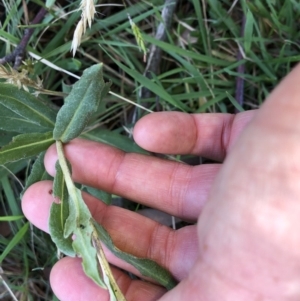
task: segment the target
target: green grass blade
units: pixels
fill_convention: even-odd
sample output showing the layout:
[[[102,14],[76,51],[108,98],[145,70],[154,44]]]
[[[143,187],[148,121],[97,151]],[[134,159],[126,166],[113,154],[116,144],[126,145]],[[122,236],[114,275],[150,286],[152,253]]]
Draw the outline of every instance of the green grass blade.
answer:
[[[230,62],[224,61],[226,60],[221,60],[210,55],[205,55],[178,47],[169,43],[157,40],[149,35],[144,34],[143,36],[144,40],[150,43],[158,46],[168,53],[173,53],[199,61],[204,63],[211,64],[218,66],[228,66]]]
[[[253,31],[254,19],[253,15],[250,9],[247,9],[245,26],[244,33],[244,45],[245,53],[247,54],[249,53],[251,48]]]
[[[1,215],[0,220],[1,222],[6,221],[16,221],[24,218],[24,216],[22,215],[18,215],[20,216],[6,216],[2,217]]]
[[[243,109],[243,108],[230,93],[226,92],[228,93],[226,93],[229,99],[235,108],[240,112],[246,111]]]
[[[8,244],[0,256],[0,265],[2,262],[10,252],[24,237],[29,228],[29,222],[25,223],[21,229],[15,234],[13,238]]]
[[[188,108],[182,103],[175,101],[173,97],[162,87],[158,85],[151,80],[141,74],[137,71],[129,68],[123,64],[119,62],[112,57],[111,57],[114,62],[123,70],[129,75],[131,76],[138,82],[143,86],[145,87],[160,97],[167,102],[179,109],[183,111],[188,111]]]

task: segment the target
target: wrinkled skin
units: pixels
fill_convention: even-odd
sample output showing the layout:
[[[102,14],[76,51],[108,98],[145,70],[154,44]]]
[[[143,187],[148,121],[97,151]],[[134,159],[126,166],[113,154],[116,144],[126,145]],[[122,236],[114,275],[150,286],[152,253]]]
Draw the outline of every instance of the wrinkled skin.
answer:
[[[212,158],[224,163],[193,167],[152,157],[133,154],[127,154],[102,144],[76,139],[65,146],[66,155],[73,167],[73,177],[75,181],[103,189],[191,221],[198,221],[197,226],[191,226],[175,231],[137,214],[117,207],[108,207],[91,196],[83,195],[93,215],[110,233],[118,247],[139,256],[152,258],[167,268],[181,282],[170,292],[152,283],[131,279],[119,269],[113,268],[115,276],[127,299],[131,301],[170,300],[221,301],[265,301],[269,300],[292,301],[300,300],[300,105],[300,66],[297,66],[272,93],[260,110],[241,113],[235,116],[227,114],[202,114],[194,115],[172,112],[150,114],[139,121],[134,130],[134,139],[141,146],[150,151],[172,154],[194,154]],[[50,280],[54,292],[62,301],[93,300],[108,300],[108,294],[83,275],[79,258],[64,258],[53,267]],[[47,232],[49,209],[53,199],[50,192],[52,182],[46,181],[34,184],[25,193],[22,203],[24,213],[32,223]],[[57,159],[55,147],[51,146],[46,155],[44,164],[51,175],[55,172],[54,165]],[[117,267],[135,272],[134,268],[116,258],[107,251],[108,260]]]

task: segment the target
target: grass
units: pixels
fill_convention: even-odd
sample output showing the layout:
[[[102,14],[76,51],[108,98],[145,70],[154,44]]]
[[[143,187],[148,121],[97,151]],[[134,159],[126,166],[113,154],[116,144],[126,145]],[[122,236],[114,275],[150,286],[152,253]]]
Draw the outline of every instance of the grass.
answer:
[[[167,111],[179,110],[191,113],[217,112],[230,113],[257,108],[261,105],[271,91],[299,60],[300,38],[299,22],[300,16],[300,4],[295,0],[257,0],[249,1],[201,0],[179,1],[165,41],[154,39],[155,31],[162,20],[161,13],[164,4],[163,0],[126,2],[127,8],[122,7],[123,1],[105,2],[97,7],[98,14],[91,28],[87,32],[75,58],[71,56],[70,49],[73,33],[81,13],[71,12],[78,8],[79,1],[71,2],[57,0],[54,7],[41,24],[36,27],[28,48],[32,62],[27,67],[32,77],[39,76],[43,79],[45,89],[56,91],[68,91],[68,87],[76,81],[75,75],[79,76],[84,69],[97,62],[103,62],[105,66],[105,78],[112,82],[112,91],[122,97],[154,111],[160,110]],[[0,275],[2,282],[0,289],[0,300],[55,300],[48,283],[49,270],[57,259],[55,247],[48,236],[30,225],[22,216],[20,205],[20,195],[33,161],[21,161],[0,168],[0,200],[2,215],[0,219]],[[139,151],[126,141],[120,140],[116,134],[129,135],[123,128],[131,129],[136,121],[147,112],[113,95],[109,95],[95,119],[93,129],[101,126],[104,132],[103,136],[94,138],[130,151]],[[43,1],[3,1],[0,5],[0,16],[2,25],[0,29],[0,58],[12,51],[22,36],[23,28],[16,25],[25,25],[27,18],[33,19]],[[143,76],[146,66],[143,60],[143,53],[138,50],[128,19],[127,12],[139,28],[148,49],[155,45],[163,50],[158,73],[152,75],[151,79]],[[14,134],[0,131],[0,147],[8,142]],[[57,105],[62,105],[62,98],[58,96],[45,96],[45,100],[52,101]],[[149,97],[141,97],[142,86],[152,92]],[[44,59],[43,62],[32,59],[33,55]],[[93,131],[86,134],[93,137]]]

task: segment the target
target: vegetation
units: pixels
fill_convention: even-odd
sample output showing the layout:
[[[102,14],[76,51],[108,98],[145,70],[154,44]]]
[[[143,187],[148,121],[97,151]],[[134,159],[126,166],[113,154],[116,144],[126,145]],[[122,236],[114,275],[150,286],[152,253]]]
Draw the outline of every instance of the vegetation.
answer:
[[[178,110],[190,113],[218,112],[229,113],[258,108],[277,84],[299,60],[299,31],[300,5],[297,0],[255,0],[251,1],[201,0],[177,1],[174,14],[170,13],[170,1],[157,0],[149,1],[113,1],[99,2],[96,7],[97,15],[84,35],[74,57],[70,50],[75,29],[80,19],[80,1],[39,1],[3,0],[0,6],[0,58],[12,52],[22,39],[25,29],[33,28],[27,48],[27,54],[17,73],[6,64],[0,70],[1,82],[9,81],[32,93],[38,91],[41,98],[55,108],[62,106],[65,97],[85,69],[96,63],[103,63],[104,81],[111,81],[111,93],[106,96],[98,111],[94,115],[88,130],[85,134],[87,138],[107,143],[128,151],[142,152],[131,139],[131,130],[138,119],[152,111],[166,111]],[[22,215],[20,207],[20,197],[36,157],[0,166],[0,278],[0,300],[57,300],[51,291],[48,281],[49,272],[58,256],[55,246],[49,236],[30,225]],[[22,128],[6,129],[7,112],[0,105],[0,147],[6,145],[16,134],[23,133]],[[28,25],[46,4],[47,13],[38,24]],[[142,41],[147,49],[146,60],[143,48]],[[167,10],[167,17],[161,12]],[[103,194],[109,203],[109,196]],[[132,27],[132,21],[138,29]],[[187,158],[177,157],[183,161]],[[130,204],[130,209],[136,209]]]

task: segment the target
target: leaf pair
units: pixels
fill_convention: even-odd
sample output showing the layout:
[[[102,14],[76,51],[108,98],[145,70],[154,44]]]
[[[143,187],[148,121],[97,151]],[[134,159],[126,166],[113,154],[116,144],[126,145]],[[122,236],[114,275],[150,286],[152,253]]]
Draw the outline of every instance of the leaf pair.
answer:
[[[91,214],[82,197],[81,192],[72,181],[68,166],[64,158],[61,142],[57,142],[59,161],[56,165],[56,175],[54,181],[53,192],[55,197],[59,199],[59,203],[53,203],[50,212],[49,228],[52,239],[60,250],[66,254],[73,257],[76,255],[82,257],[82,264],[85,274],[101,287],[107,289],[110,294],[111,301],[118,300],[125,300],[125,299],[115,282],[108,263],[101,248],[100,241],[95,230]],[[102,273],[98,272],[100,266]]]

